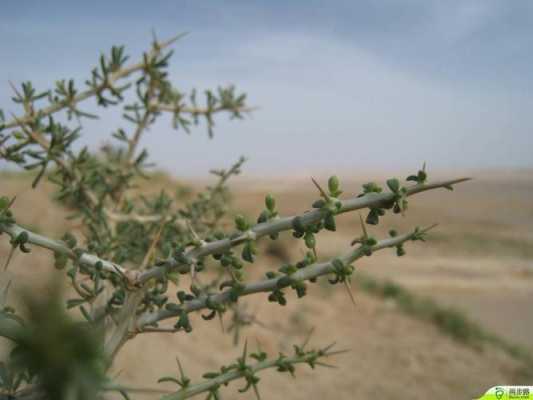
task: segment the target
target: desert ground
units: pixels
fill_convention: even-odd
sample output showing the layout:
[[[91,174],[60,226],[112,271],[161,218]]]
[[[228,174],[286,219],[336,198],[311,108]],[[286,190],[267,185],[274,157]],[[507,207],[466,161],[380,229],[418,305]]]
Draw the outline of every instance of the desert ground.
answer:
[[[369,227],[370,233],[380,239],[392,227],[399,231],[439,223],[425,243],[408,243],[407,254],[399,259],[391,249],[357,261],[353,291],[357,303],[354,307],[343,287],[319,283],[311,287],[309,295],[301,300],[291,296],[286,307],[266,302],[267,295],[251,296],[243,300],[247,311],[259,321],[241,332],[252,347],[258,342],[271,354],[292,349],[292,344],[301,343],[310,330],[315,329],[310,343],[320,346],[336,341],[339,348],[350,350],[330,360],[337,368],[313,371],[305,364],[296,369],[297,380],[270,370],[262,374],[260,389],[263,399],[383,398],[438,399],[470,399],[478,397],[491,386],[509,384],[533,384],[533,375],[528,355],[533,350],[533,172],[529,170],[495,171],[442,171],[429,178],[472,176],[474,180],[457,186],[455,191],[437,190],[411,197],[407,216],[387,215],[377,227]],[[177,374],[176,354],[192,378],[200,379],[203,372],[216,369],[239,355],[244,342],[235,347],[232,334],[223,334],[217,321],[209,323],[195,315],[192,333],[142,334],[125,346],[114,364],[112,373],[119,381],[132,386],[171,390],[173,385],[155,383],[160,376]],[[466,343],[431,321],[406,312],[396,300],[373,294],[357,284],[357,273],[382,282],[394,282],[420,299],[430,299],[444,309],[452,307],[506,346],[490,342]],[[232,180],[233,207],[255,219],[262,207],[264,195],[269,192],[275,195],[281,213],[286,216],[306,211],[318,195],[308,178],[257,178],[245,174]],[[42,233],[59,237],[72,222],[64,219],[69,214],[51,199],[52,187],[47,183],[32,191],[29,178],[4,172],[0,177],[0,195],[18,195],[14,210],[23,224]],[[17,254],[7,271],[1,273],[2,284],[12,280],[15,289],[27,282],[40,288],[53,270],[53,259],[48,251],[36,249],[29,255]],[[319,258],[329,258],[348,249],[353,238],[361,234],[357,212],[338,216],[338,231],[321,233],[318,238]],[[250,276],[261,276],[266,266],[273,267],[298,258],[304,250],[303,244],[285,233],[278,241],[262,240],[260,247],[265,255],[251,267]],[[340,176],[345,197],[359,193],[361,184],[371,180],[381,182],[391,174],[371,173]],[[148,190],[171,189],[178,184],[170,178],[159,175],[146,185]],[[253,398],[253,392],[238,394],[243,382],[234,382],[224,390],[225,398]],[[0,236],[0,262],[7,257],[9,246],[6,236]],[[327,177],[316,177],[325,183]],[[151,398],[145,394],[138,398]]]

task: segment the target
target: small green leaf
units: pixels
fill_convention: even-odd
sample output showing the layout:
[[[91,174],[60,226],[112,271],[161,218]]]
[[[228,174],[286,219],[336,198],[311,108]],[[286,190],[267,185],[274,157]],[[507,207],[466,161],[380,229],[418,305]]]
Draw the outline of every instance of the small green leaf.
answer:
[[[68,299],[67,302],[67,309],[70,309],[78,306],[86,302],[86,300],[82,299]]]
[[[274,197],[270,194],[268,194],[265,198],[265,203],[266,207],[269,211],[274,212],[275,210],[276,203]]]
[[[336,231],[336,225],[335,218],[333,214],[329,214],[325,217],[324,222],[324,228],[330,231]]]
[[[389,178],[386,182],[389,189],[394,193],[398,193],[400,188],[400,184],[398,179],[394,178],[390,179]]]
[[[332,197],[337,197],[342,193],[340,190],[340,184],[339,180],[337,176],[331,176],[328,181],[328,189]]]
[[[250,225],[249,224],[245,217],[239,214],[235,218],[235,223],[238,230],[243,232],[248,230]]]

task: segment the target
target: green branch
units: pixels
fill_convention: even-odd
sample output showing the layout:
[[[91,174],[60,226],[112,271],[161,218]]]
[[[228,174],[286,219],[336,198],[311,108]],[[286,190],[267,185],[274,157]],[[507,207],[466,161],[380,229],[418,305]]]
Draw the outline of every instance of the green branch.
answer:
[[[255,373],[263,370],[276,368],[278,372],[287,372],[294,376],[295,369],[295,365],[302,364],[307,364],[313,369],[317,366],[331,367],[331,365],[324,363],[323,359],[345,352],[343,351],[332,351],[333,344],[322,349],[305,351],[304,346],[294,346],[295,351],[293,356],[286,356],[280,353],[278,357],[274,359],[267,359],[266,353],[259,351],[256,353],[252,353],[249,357],[254,359],[258,362],[248,364],[246,361],[247,356],[246,345],[244,349],[243,356],[237,359],[235,363],[229,366],[222,367],[220,372],[207,373],[203,375],[209,379],[195,384],[191,384],[188,378],[184,376],[183,371],[180,364],[181,379],[168,378],[164,378],[160,381],[174,382],[182,387],[182,389],[174,393],[162,397],[162,400],[183,400],[197,395],[203,393],[209,393],[209,398],[219,399],[219,390],[221,386],[226,386],[232,381],[240,379],[246,379],[246,386],[238,391],[243,392],[253,388],[257,398],[260,398],[257,386],[260,379]]]
[[[293,230],[293,221],[299,216],[301,224],[305,227],[318,222],[324,218],[324,212],[318,208],[298,216],[284,217],[255,225],[245,232],[237,236],[203,244],[190,250],[183,255],[183,259],[189,260],[190,263],[194,263],[198,260],[209,255],[221,253],[250,239],[255,240],[265,236],[274,235],[283,231]],[[337,214],[345,213],[361,209],[378,207],[394,199],[395,193],[370,193],[363,196],[340,201],[341,206]],[[184,273],[190,270],[190,265],[173,258],[164,261],[164,266],[155,266],[148,269],[139,276],[139,283],[143,284],[153,278],[159,278],[171,271],[176,271]],[[439,188],[448,188],[455,184],[467,181],[471,178],[459,178],[454,180],[439,181],[429,184],[417,184],[407,188],[406,197],[426,191]]]
[[[417,228],[411,232],[403,235],[396,236],[378,241],[374,245],[362,244],[353,250],[348,252],[342,256],[322,263],[315,263],[298,270],[289,276],[290,280],[287,281],[287,276],[269,279],[243,285],[239,290],[239,297],[262,292],[271,292],[275,290],[289,286],[295,282],[301,282],[311,280],[321,276],[335,272],[336,266],[335,267],[336,260],[340,260],[343,265],[349,265],[361,257],[386,248],[397,247],[410,240],[418,240],[422,239],[427,230],[421,230]],[[234,293],[231,289],[215,294],[205,295],[199,298],[186,302],[179,306],[146,313],[140,316],[137,321],[137,329],[141,332],[144,326],[152,325],[160,321],[207,308],[209,302],[211,308],[234,301]]]

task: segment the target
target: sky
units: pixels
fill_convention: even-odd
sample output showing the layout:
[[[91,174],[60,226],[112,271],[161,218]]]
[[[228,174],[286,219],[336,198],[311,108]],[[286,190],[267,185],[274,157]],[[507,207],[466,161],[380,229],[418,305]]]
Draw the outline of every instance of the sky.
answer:
[[[0,18],[0,108],[16,114],[21,112],[10,100],[9,80],[15,83],[31,80],[38,88],[47,89],[58,79],[74,78],[81,86],[101,53],[116,44],[124,45],[135,60],[150,45],[152,29],[163,39],[184,31],[189,33],[175,45],[170,73],[177,88],[202,90],[231,83],[248,94],[248,103],[259,108],[243,121],[230,121],[224,116],[218,117],[214,139],[210,140],[202,126],[190,133],[172,131],[168,117],[147,132],[142,143],[159,166],[176,175],[203,175],[208,169],[228,166],[242,154],[249,158],[246,169],[253,174],[277,176],[396,169],[411,172],[425,161],[434,169],[528,168],[533,166],[533,2],[526,0],[443,0],[217,1],[45,1],[3,0]],[[85,122],[82,141],[95,149],[107,140],[111,131],[128,126],[117,113],[105,112],[99,122]]]

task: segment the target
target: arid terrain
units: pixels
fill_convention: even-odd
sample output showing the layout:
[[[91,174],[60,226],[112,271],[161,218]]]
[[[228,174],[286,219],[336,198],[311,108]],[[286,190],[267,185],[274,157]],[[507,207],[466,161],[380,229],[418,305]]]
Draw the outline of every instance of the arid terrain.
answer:
[[[313,327],[312,345],[325,345],[335,340],[340,348],[350,350],[330,361],[339,368],[314,372],[305,364],[296,369],[297,380],[270,370],[262,374],[260,388],[263,399],[383,398],[436,399],[468,399],[479,397],[490,386],[508,384],[533,384],[529,354],[533,349],[533,171],[467,171],[475,180],[457,186],[455,191],[431,191],[411,198],[406,216],[393,215],[384,217],[379,226],[368,228],[377,238],[385,236],[390,228],[402,230],[439,223],[426,243],[407,243],[405,257],[397,258],[391,249],[356,262],[356,271],[380,283],[392,281],[421,301],[427,298],[446,311],[450,306],[497,341],[464,341],[454,335],[463,325],[445,326],[406,310],[396,298],[377,295],[354,282],[355,308],[343,287],[319,283],[311,287],[309,295],[300,301],[291,295],[285,308],[266,302],[266,294],[245,298],[246,310],[259,321],[240,333],[253,346],[257,341],[271,354],[292,349],[292,343],[299,344]],[[193,320],[194,331],[190,334],[143,334],[128,344],[119,356],[113,369],[119,380],[132,386],[171,389],[171,384],[156,385],[157,378],[178,373],[174,356],[178,356],[190,375],[200,380],[202,371],[214,370],[240,353],[242,343],[235,348],[232,334],[221,335],[218,322],[207,323],[197,316]],[[233,206],[255,219],[262,207],[264,195],[269,192],[275,195],[281,214],[288,215],[307,210],[318,194],[309,180],[288,178],[256,179],[246,174],[230,183],[234,190]],[[5,173],[0,176],[0,195],[18,195],[14,208],[21,222],[40,232],[59,237],[70,223],[64,219],[68,214],[51,200],[52,187],[47,183],[32,191],[29,178]],[[17,254],[6,272],[1,273],[2,284],[12,279],[15,290],[24,281],[40,287],[54,267],[50,253],[36,248],[30,255]],[[361,234],[357,212],[337,217],[338,232],[323,232],[318,237],[319,256],[326,258],[347,250],[351,240]],[[260,248],[267,254],[250,268],[250,276],[262,276],[262,265],[277,266],[301,255],[304,245],[286,233],[278,241],[262,240]],[[389,174],[370,174],[340,177],[346,197],[359,193],[361,183],[371,180],[382,182]],[[254,393],[238,394],[243,382],[234,382],[225,390],[226,398],[252,398]],[[173,189],[174,181],[159,176],[149,183],[149,190]],[[7,237],[0,236],[0,263],[7,257],[9,246]],[[442,172],[429,178],[456,177],[465,173]]]

